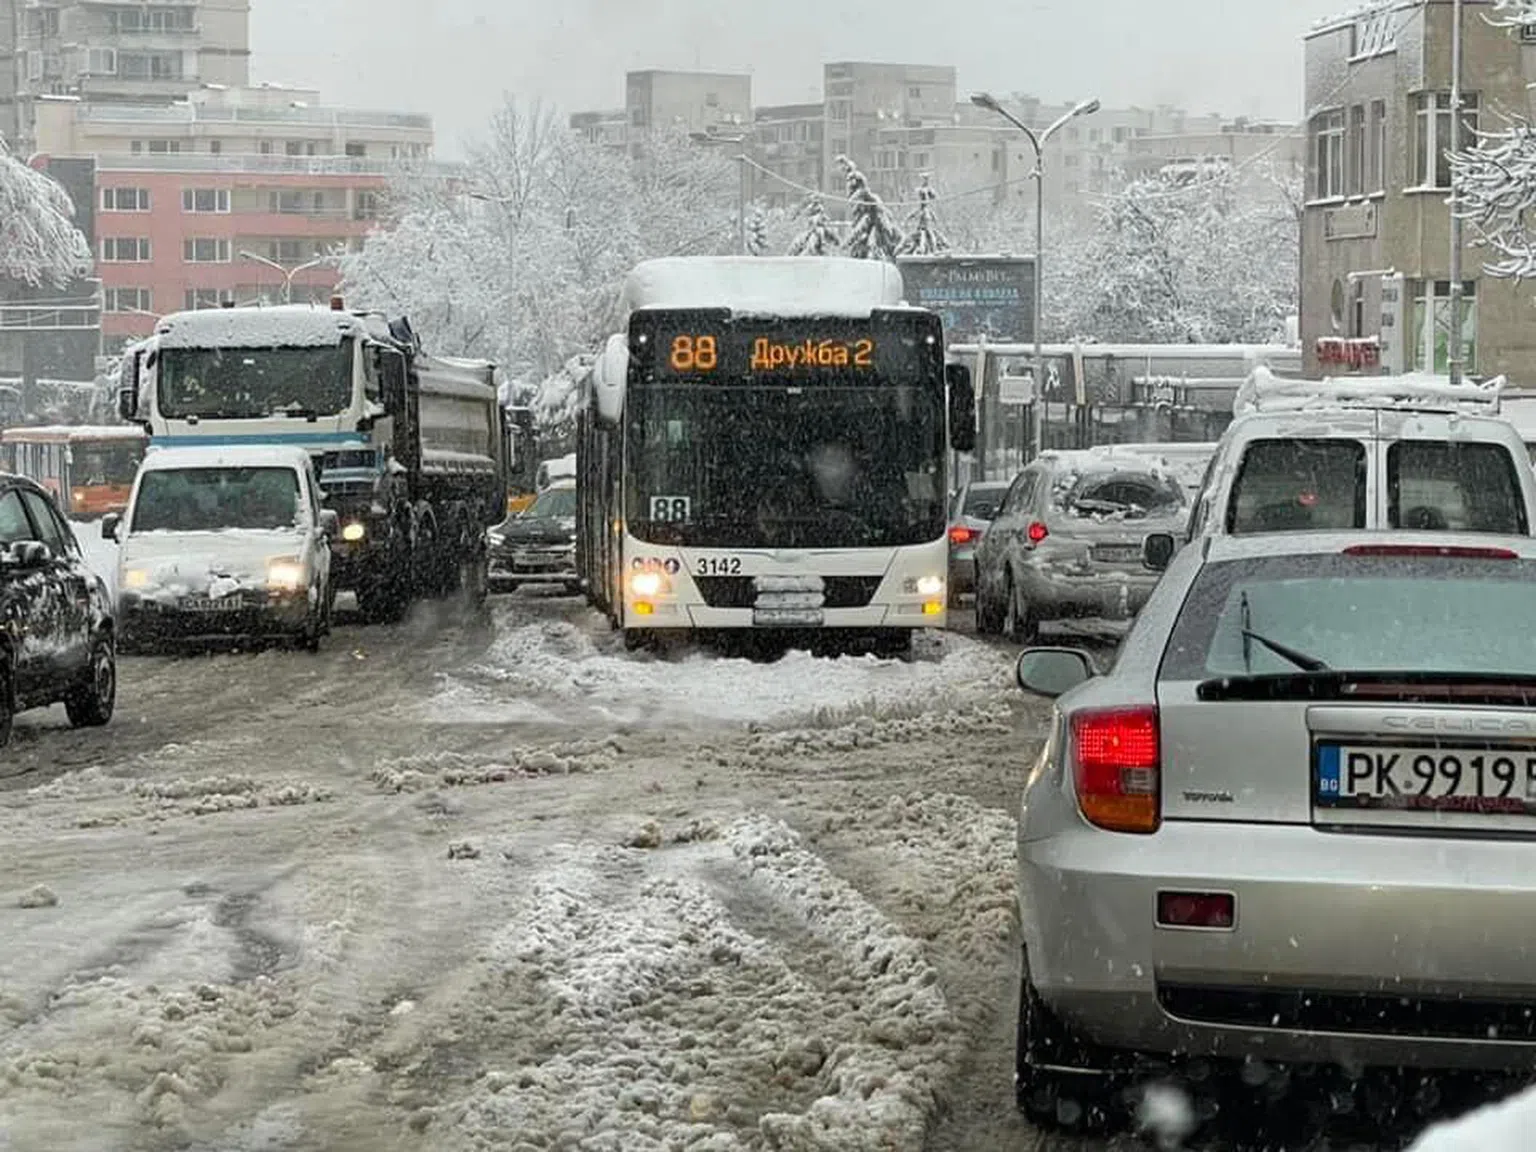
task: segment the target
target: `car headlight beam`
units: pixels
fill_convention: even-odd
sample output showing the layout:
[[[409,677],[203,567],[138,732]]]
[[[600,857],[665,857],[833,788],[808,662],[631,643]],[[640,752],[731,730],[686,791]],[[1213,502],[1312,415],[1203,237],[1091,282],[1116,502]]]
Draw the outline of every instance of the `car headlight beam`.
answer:
[[[662,573],[651,570],[642,570],[633,573],[630,578],[629,584],[631,592],[640,597],[653,597],[662,593],[667,585]]]
[[[306,585],[306,573],[303,563],[299,559],[290,557],[268,559],[267,566],[266,582],[269,589],[284,592],[296,592]]]
[[[366,535],[366,526],[361,522],[351,522],[344,526],[341,533],[342,539],[347,542],[357,542],[363,540]]]

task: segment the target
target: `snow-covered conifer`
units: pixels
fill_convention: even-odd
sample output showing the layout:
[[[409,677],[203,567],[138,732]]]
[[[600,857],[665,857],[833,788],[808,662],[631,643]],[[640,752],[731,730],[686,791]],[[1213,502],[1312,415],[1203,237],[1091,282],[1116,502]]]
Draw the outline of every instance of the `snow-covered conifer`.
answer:
[[[850,209],[850,227],[845,249],[848,256],[855,258],[893,260],[902,245],[903,237],[884,202],[870,187],[862,171],[845,155],[839,155],[836,161],[845,178]]]
[[[807,219],[805,230],[792,242],[787,253],[792,256],[827,256],[840,246],[840,241],[825,208],[821,195],[813,192],[808,198],[801,212]]]
[[[917,191],[918,205],[910,218],[912,227],[898,249],[899,254],[932,255],[950,250],[951,244],[939,227],[935,212],[936,192],[931,185],[929,177],[926,173]]]
[[[48,284],[61,289],[74,279],[89,275],[93,257],[83,235],[73,222],[74,205],[62,186],[49,176],[30,167],[11,153],[4,137],[0,135],[0,280],[20,281],[33,286]]]

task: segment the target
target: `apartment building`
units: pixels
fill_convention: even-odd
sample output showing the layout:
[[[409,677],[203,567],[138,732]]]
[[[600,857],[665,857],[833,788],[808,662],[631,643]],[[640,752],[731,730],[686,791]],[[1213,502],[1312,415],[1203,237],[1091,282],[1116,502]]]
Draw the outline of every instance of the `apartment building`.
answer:
[[[48,98],[37,102],[39,147],[48,155],[90,155],[96,158],[96,249],[103,294],[102,338],[108,349],[149,333],[157,316],[171,311],[261,301],[326,299],[338,281],[335,254],[358,247],[380,213],[390,176],[408,161],[430,176],[451,171],[430,162],[434,132],[427,116],[326,107],[313,91],[270,87],[202,91],[173,106],[98,105],[72,98]]]
[[[742,74],[648,70],[627,73],[625,86],[626,102],[627,144],[632,155],[639,155],[645,136],[654,131],[677,130],[712,139],[747,139],[753,122],[751,76]]]
[[[824,187],[825,160],[824,141],[825,126],[824,107],[820,103],[760,107],[754,113],[749,154],[756,163],[750,174],[749,191],[752,199],[774,207],[796,207],[804,202],[807,189],[819,190]]]
[[[845,155],[869,176],[873,190],[884,196],[898,197],[906,192],[907,180],[897,175],[906,167],[900,145],[892,142],[892,131],[953,126],[956,112],[956,71],[953,67],[844,61],[824,64],[824,110],[823,187],[836,194],[844,191],[843,176],[835,163],[838,155]]]
[[[206,83],[236,87],[249,85],[249,0],[0,0],[0,131],[24,153],[36,150],[36,113],[40,99],[50,96],[76,96],[96,104],[168,104]]]
[[[1305,39],[1306,103],[1313,113],[1307,127],[1307,195],[1301,247],[1301,328],[1308,375],[1449,369],[1450,179],[1452,3],[1448,0],[1385,0],[1380,4],[1316,26]],[[1503,374],[1521,385],[1536,383],[1536,335],[1529,287],[1488,277],[1481,271],[1486,252],[1468,247],[1463,250],[1464,354],[1468,373],[1483,376]],[[1489,24],[1490,0],[1465,0],[1463,27],[1463,122],[1467,129],[1495,125],[1496,109],[1530,110],[1528,86],[1536,77],[1536,42]]]

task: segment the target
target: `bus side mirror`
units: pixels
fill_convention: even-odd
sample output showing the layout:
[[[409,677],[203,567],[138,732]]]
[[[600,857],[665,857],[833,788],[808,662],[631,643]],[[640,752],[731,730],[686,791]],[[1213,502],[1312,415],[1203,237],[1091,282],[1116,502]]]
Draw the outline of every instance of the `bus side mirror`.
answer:
[[[599,422],[608,427],[616,426],[622,417],[627,383],[629,358],[628,339],[626,335],[614,334],[608,339],[591,372],[590,378]]]
[[[945,378],[948,396],[948,416],[950,445],[955,452],[971,452],[976,446],[975,398],[969,366],[958,364],[948,364],[945,368]]]

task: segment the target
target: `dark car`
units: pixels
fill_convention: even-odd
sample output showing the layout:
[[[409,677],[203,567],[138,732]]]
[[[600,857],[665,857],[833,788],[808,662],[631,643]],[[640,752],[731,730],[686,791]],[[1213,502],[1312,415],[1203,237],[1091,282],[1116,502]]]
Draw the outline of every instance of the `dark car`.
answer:
[[[72,531],[45,490],[26,478],[0,473],[0,747],[9,741],[15,716],[19,711],[63,703],[73,726],[100,726],[110,722],[115,703],[116,679],[115,625],[110,595],[103,580],[88,566]]]
[[[576,491],[574,483],[558,481],[539,494],[532,505],[489,530],[490,582],[493,589],[500,591],[512,590],[524,584],[559,584],[574,594],[581,586],[575,563]]]

